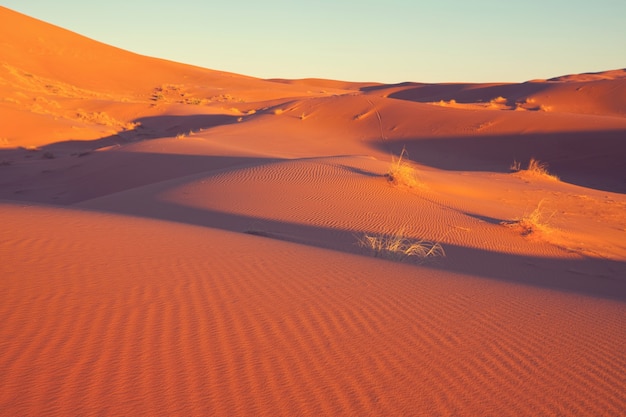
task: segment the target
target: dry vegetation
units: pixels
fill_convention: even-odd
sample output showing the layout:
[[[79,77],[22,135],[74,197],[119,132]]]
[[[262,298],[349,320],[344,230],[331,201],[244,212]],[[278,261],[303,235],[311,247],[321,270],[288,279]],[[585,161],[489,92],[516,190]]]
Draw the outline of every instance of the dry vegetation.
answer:
[[[547,169],[548,168],[548,164],[537,160],[535,158],[531,158],[528,165],[527,170],[528,171],[534,173],[538,175],[550,175]]]
[[[521,218],[503,222],[502,224],[515,229],[519,229],[522,235],[527,236],[537,233],[537,232],[546,233],[550,232],[551,228],[549,224],[550,219],[554,216],[555,212],[547,214],[544,205],[545,199],[539,202],[537,206],[532,212],[524,214]]]
[[[535,177],[536,177],[554,180],[559,180],[558,176],[551,174],[548,170],[548,164],[531,157],[528,164],[527,168],[524,170],[521,169],[521,162],[514,160],[509,169],[513,172],[518,172]]]
[[[421,239],[414,239],[406,236],[404,227],[394,233],[384,234],[366,234],[358,238],[358,244],[362,247],[367,248],[374,256],[396,261],[415,260],[421,263],[433,258],[440,257],[445,257],[445,251],[439,242],[433,242]]]
[[[388,171],[385,175],[389,182],[395,185],[406,186],[411,188],[416,187],[420,184],[417,174],[417,172],[411,163],[408,158],[408,153],[404,147],[398,159],[392,155],[392,162]]]
[[[513,172],[519,172],[521,169],[521,162],[514,160],[512,164],[510,166],[510,170]]]

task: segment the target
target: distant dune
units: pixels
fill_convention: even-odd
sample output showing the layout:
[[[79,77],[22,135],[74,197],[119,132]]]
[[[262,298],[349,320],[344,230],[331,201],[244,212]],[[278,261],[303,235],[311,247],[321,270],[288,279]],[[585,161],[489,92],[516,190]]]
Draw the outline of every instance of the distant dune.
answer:
[[[0,7],[0,294],[1,415],[271,416],[288,415],[621,416],[626,412],[626,84],[625,69],[509,84],[357,83],[322,79],[265,80],[133,54]]]

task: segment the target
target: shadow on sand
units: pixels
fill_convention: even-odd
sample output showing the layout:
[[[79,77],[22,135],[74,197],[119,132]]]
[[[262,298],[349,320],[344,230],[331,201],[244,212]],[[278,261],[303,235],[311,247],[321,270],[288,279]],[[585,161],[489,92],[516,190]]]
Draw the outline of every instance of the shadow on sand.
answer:
[[[154,183],[173,179],[203,172],[220,170],[235,166],[247,166],[276,160],[258,157],[234,156],[230,157],[185,153],[175,154],[126,151],[123,145],[175,136],[180,133],[194,132],[236,122],[237,117],[224,115],[194,115],[190,116],[160,116],[134,120],[139,125],[134,129],[94,140],[70,140],[50,144],[35,150],[23,149],[0,149],[0,199],[66,205]],[[181,143],[183,151],[186,147]]]
[[[443,242],[447,257],[415,267],[416,274],[420,273],[421,268],[429,268],[524,285],[621,301],[626,303],[626,263],[604,259],[582,258],[578,260],[536,257],[497,252],[450,244]],[[353,230],[315,226],[200,208],[185,206],[172,202],[150,197],[142,200],[142,205],[128,204],[117,206],[105,203],[94,210],[176,222],[205,227],[254,235],[260,238],[270,238],[353,254],[371,256],[356,244],[356,238]]]
[[[404,146],[408,152],[410,159],[418,163],[441,169],[455,171],[488,171],[504,173],[509,172],[511,164],[515,161],[521,162],[523,169],[532,157],[548,164],[550,173],[557,175],[564,182],[599,190],[626,194],[626,130],[613,130],[611,131],[539,133],[516,135],[484,135],[448,137],[429,137],[390,142],[394,153],[399,154]],[[372,142],[372,146],[380,150],[387,150],[388,144]]]
[[[362,88],[363,92],[374,92],[378,90],[391,89],[395,87],[402,87],[399,91],[389,94],[388,97],[398,99],[423,103],[454,100],[459,103],[487,103],[491,100],[500,97],[504,97],[508,105],[513,105],[518,101],[522,101],[530,95],[537,94],[551,87],[550,83],[527,82],[519,84],[496,83],[490,84],[457,83],[441,84],[424,84],[407,82],[398,84],[379,86],[370,86]]]

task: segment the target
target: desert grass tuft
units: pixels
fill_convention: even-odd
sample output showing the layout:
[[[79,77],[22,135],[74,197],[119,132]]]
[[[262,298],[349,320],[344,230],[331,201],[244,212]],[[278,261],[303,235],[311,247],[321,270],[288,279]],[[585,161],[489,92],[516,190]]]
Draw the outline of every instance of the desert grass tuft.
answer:
[[[556,175],[550,174],[548,170],[548,164],[544,162],[541,162],[534,158],[531,158],[528,164],[526,171],[531,174],[538,176],[555,180],[560,179]]]
[[[514,160],[510,167],[509,167],[511,172],[519,172],[521,169],[521,162]]]
[[[416,187],[421,184],[418,179],[417,172],[409,160],[406,148],[403,149],[398,158],[392,155],[392,160],[391,165],[388,171],[385,175],[389,182],[395,185],[407,186],[411,188]]]
[[[529,161],[528,165],[526,169],[521,169],[521,162],[514,160],[509,168],[511,172],[518,172],[523,175],[532,177],[548,179],[553,180],[559,180],[559,177],[553,174],[548,171],[548,164],[540,161],[532,157]]]
[[[502,222],[503,225],[517,229],[519,229],[523,236],[527,236],[539,233],[548,233],[551,231],[550,220],[555,214],[557,212],[547,213],[544,206],[545,199],[542,199],[533,211],[525,214],[520,218],[509,221]]]
[[[539,161],[532,157],[529,161],[527,169],[528,171],[536,173],[541,175],[548,174],[547,167],[548,169],[548,167],[547,163],[544,163]]]
[[[358,238],[358,245],[369,250],[373,256],[396,261],[403,261],[414,260],[419,263],[423,263],[432,258],[441,257],[445,257],[445,251],[439,242],[433,242],[421,239],[413,239],[405,235],[404,229],[399,229],[395,233],[385,234],[365,234]]]

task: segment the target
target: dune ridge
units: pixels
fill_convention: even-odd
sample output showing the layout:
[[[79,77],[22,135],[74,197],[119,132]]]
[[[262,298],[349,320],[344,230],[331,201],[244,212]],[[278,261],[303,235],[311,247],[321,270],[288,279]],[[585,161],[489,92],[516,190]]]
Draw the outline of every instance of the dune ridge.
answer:
[[[130,53],[0,7],[0,215],[3,223],[0,238],[0,368],[3,379],[0,402],[1,415],[383,415],[614,416],[626,414],[626,320],[626,168],[623,163],[626,120],[623,70],[565,76],[516,84],[385,84],[313,79],[261,79],[195,67]],[[442,245],[446,257],[395,262],[358,245],[362,235],[388,235],[401,231],[414,242],[422,239]],[[393,184],[386,174],[402,152],[414,186]],[[531,159],[544,163],[548,174],[524,171]]]

